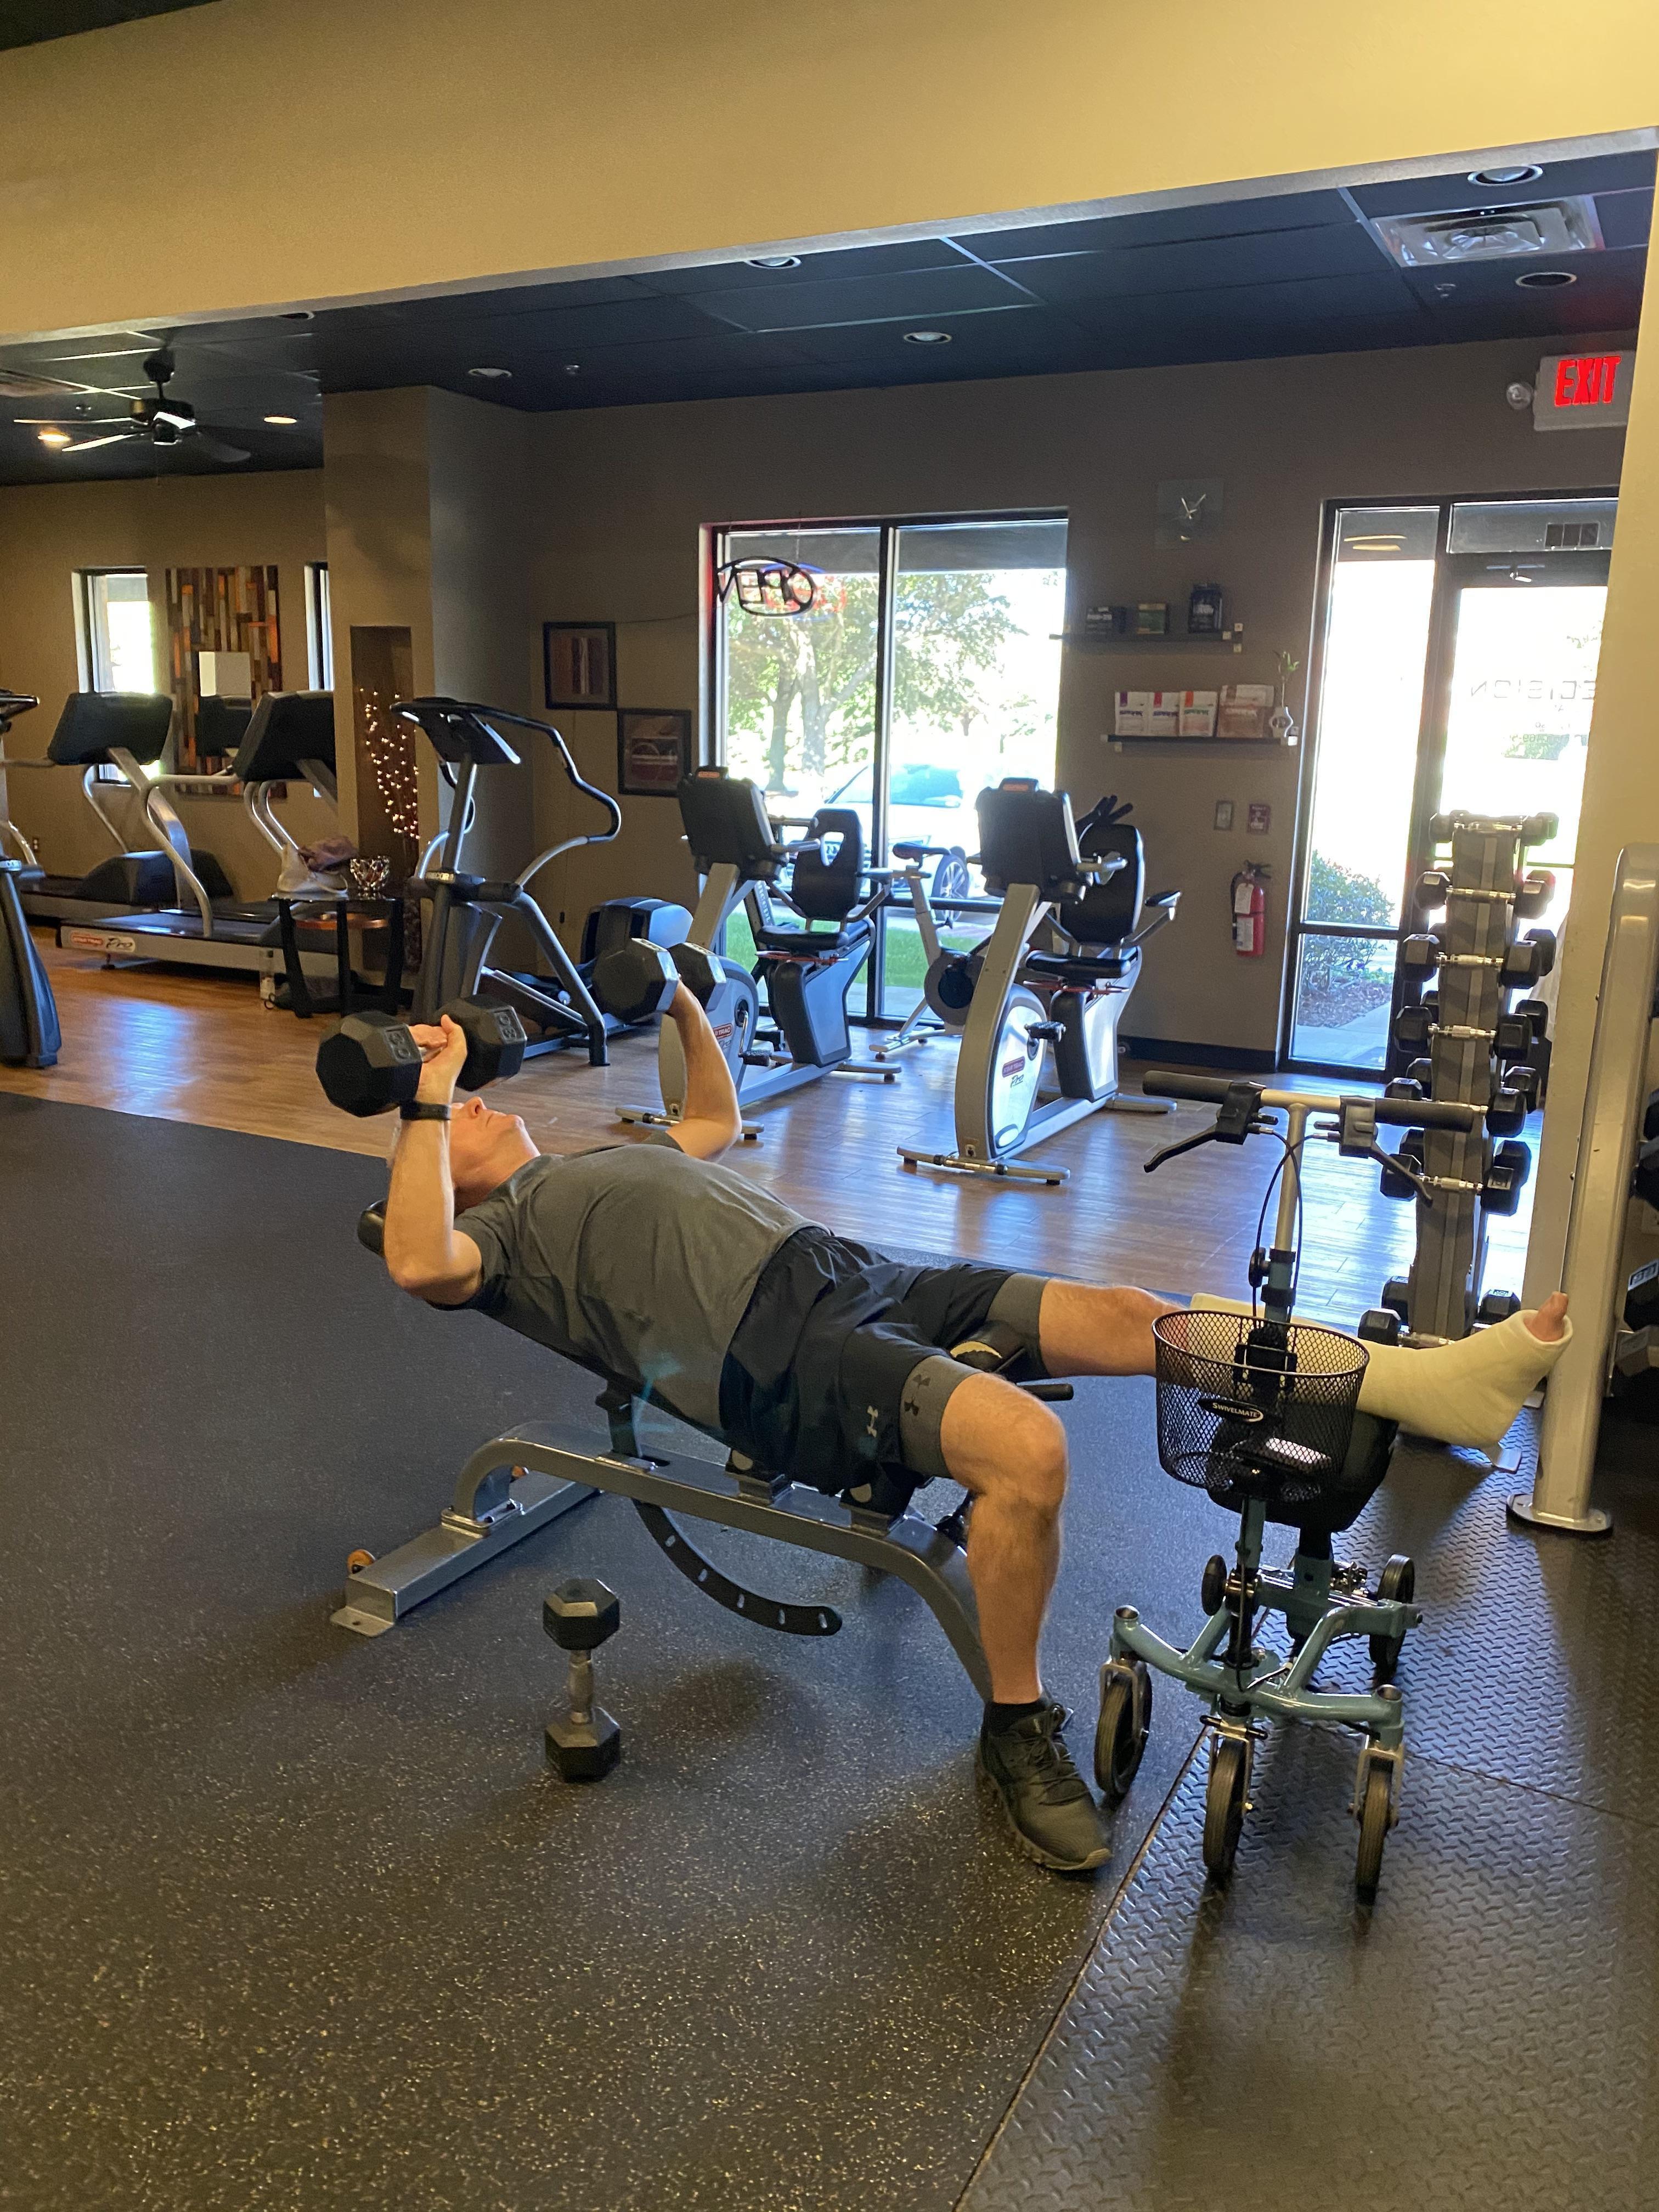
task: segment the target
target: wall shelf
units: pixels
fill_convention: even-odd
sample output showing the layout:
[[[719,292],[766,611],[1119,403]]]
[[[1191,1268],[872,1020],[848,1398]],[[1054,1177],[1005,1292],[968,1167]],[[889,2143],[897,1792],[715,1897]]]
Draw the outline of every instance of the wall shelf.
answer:
[[[1083,631],[1070,630],[1049,634],[1050,641],[1114,648],[1135,646],[1193,647],[1227,645],[1241,652],[1246,649],[1246,640],[1212,634],[1170,633],[1146,635],[1129,633],[1097,634]]]
[[[1163,735],[1133,735],[1117,736],[1107,733],[1103,741],[1115,745],[1158,745],[1180,749],[1209,746],[1228,750],[1252,749],[1297,750],[1296,745],[1285,745],[1278,738],[1224,738],[1215,737],[1173,737]]]

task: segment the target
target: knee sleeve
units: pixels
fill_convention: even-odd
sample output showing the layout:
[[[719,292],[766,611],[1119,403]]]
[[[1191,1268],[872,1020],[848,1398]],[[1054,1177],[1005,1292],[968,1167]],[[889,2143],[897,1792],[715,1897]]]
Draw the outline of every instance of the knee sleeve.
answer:
[[[945,1407],[957,1387],[978,1371],[944,1354],[933,1354],[922,1360],[907,1377],[901,1399],[899,1437],[902,1462],[907,1469],[927,1480],[948,1474],[939,1436]]]

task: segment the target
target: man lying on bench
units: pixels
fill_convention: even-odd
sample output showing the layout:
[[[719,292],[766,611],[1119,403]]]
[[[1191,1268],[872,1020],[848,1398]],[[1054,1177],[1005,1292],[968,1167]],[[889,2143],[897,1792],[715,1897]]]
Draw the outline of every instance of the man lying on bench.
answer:
[[[945,1349],[994,1321],[1012,1329],[1035,1371],[1052,1376],[1152,1375],[1154,1319],[1175,1307],[1139,1288],[1086,1285],[972,1263],[931,1268],[896,1261],[805,1219],[747,1176],[713,1164],[741,1133],[731,1073],[698,1001],[682,986],[670,1011],[684,1047],[688,1080],[683,1118],[670,1131],[566,1158],[542,1157],[521,1121],[472,1098],[452,1106],[467,1045],[453,1023],[414,1030],[427,1061],[394,1156],[385,1223],[384,1262],[396,1284],[437,1307],[471,1307],[714,1433],[760,1466],[836,1494],[889,1471],[911,1487],[946,1474],[973,1496],[966,1551],[994,1697],[985,1710],[978,1759],[1024,1850],[1048,1868],[1086,1870],[1109,1856],[1105,1825],[1060,1734],[1065,1712],[1042,1694],[1038,1640],[1058,1562],[1067,1438],[1058,1416],[1004,1378],[955,1362]],[[1565,1300],[1556,1296],[1542,1309],[1436,1351],[1370,1346],[1360,1408],[1451,1443],[1499,1439],[1565,1342]]]

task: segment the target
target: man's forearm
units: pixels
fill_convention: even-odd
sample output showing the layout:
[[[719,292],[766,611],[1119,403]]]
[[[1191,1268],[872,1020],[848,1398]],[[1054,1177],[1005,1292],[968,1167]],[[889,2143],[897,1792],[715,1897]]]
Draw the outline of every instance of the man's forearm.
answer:
[[[384,1230],[384,1256],[388,1273],[401,1287],[417,1289],[455,1281],[466,1272],[454,1229],[453,1194],[448,1157],[448,1130],[446,1123],[423,1121],[403,1124],[392,1162]]]
[[[683,983],[668,1011],[678,1031],[685,1067],[685,1089],[679,1127],[688,1136],[696,1133],[700,1157],[713,1157],[736,1141],[742,1129],[737,1091],[731,1070],[702,1005]]]

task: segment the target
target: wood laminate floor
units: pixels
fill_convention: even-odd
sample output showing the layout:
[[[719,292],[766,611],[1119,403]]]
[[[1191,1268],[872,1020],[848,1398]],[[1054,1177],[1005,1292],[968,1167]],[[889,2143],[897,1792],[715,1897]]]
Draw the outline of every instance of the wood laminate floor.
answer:
[[[896,1154],[900,1144],[942,1150],[951,1146],[956,1045],[933,1043],[905,1055],[893,1085],[828,1078],[753,1115],[764,1135],[731,1160],[805,1214],[874,1245],[960,1255],[1017,1268],[1142,1283],[1175,1295],[1239,1291],[1278,1147],[1264,1139],[1243,1149],[1206,1147],[1148,1176],[1143,1164],[1160,1146],[1200,1127],[1201,1109],[1184,1107],[1173,1115],[1097,1113],[1042,1147],[1040,1156],[1070,1168],[1070,1182],[1053,1188],[903,1170]],[[61,951],[36,933],[58,997],[64,1042],[58,1066],[45,1072],[0,1067],[0,1090],[385,1157],[394,1130],[390,1120],[355,1121],[327,1105],[312,1066],[325,1025],[262,1007],[252,979],[152,967],[106,970],[94,957]],[[1300,1310],[1351,1325],[1409,1260],[1413,1209],[1381,1197],[1375,1171],[1311,1145],[1304,1180],[1307,1215]],[[619,1136],[618,1105],[658,1103],[654,1039],[641,1036],[614,1040],[611,1066],[599,1071],[568,1052],[538,1059],[495,1097],[520,1115],[544,1151],[571,1152]],[[1525,1207],[1497,1237],[1487,1283],[1519,1287],[1528,1222]],[[1139,1069],[1127,1068],[1125,1088],[1139,1090]]]

